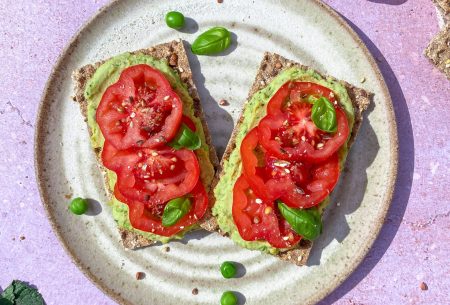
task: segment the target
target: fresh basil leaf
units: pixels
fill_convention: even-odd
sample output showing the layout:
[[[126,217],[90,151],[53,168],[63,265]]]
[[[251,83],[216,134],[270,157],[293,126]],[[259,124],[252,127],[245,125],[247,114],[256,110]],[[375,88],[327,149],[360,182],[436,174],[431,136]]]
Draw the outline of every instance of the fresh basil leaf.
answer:
[[[14,280],[3,292],[0,299],[0,304],[3,305],[44,305],[45,303],[43,299],[41,294],[34,288],[23,282],[18,280]]]
[[[311,116],[312,120],[317,127],[322,130],[328,132],[336,132],[337,128],[336,112],[331,102],[325,97],[322,97],[317,100],[314,103]]]
[[[220,27],[214,27],[199,35],[196,39],[192,44],[191,49],[194,54],[201,55],[208,55],[217,53],[221,52],[225,50],[230,46],[231,42],[231,34],[226,28]]]
[[[174,149],[178,150],[182,148],[186,148],[191,150],[195,150],[200,148],[201,146],[201,141],[198,135],[190,129],[183,123],[180,128],[177,135],[176,136],[168,145],[174,148]]]
[[[278,200],[278,207],[282,215],[291,226],[293,230],[307,240],[314,240],[321,234],[322,230],[322,225],[321,216],[317,208],[301,209],[297,209],[291,208]]]
[[[180,219],[188,213],[191,208],[191,203],[189,198],[185,197],[179,197],[181,198],[176,198],[169,201],[166,205],[163,212],[162,220],[162,224],[165,228],[173,225],[177,223]]]

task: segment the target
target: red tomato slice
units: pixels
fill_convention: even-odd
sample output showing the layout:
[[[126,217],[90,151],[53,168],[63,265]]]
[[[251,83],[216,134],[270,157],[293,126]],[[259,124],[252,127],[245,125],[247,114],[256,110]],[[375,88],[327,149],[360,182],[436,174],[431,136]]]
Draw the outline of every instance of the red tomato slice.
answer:
[[[113,145],[108,141],[105,140],[101,155],[102,162],[105,167],[115,172],[121,168],[124,163],[128,162],[132,159],[137,157],[135,150],[131,149],[123,150],[119,150]]]
[[[281,196],[281,200],[290,207],[297,208],[309,208],[317,205],[325,199],[331,192],[334,188],[339,178],[339,159],[337,154],[335,154],[329,159],[323,163],[312,166],[308,170],[307,178],[305,180],[305,171],[298,175],[298,171],[289,167],[291,172],[290,177],[292,179],[292,183],[287,187],[285,194]],[[294,166],[299,166],[299,163],[294,163]]]
[[[247,241],[266,240],[273,246],[277,248],[288,248],[293,246],[299,242],[301,238],[298,234],[291,229],[289,225],[278,213],[273,201],[264,201],[257,197],[250,187],[248,180],[242,174],[235,183],[233,191],[233,202],[232,213],[234,221],[242,238]]]
[[[283,184],[291,182],[286,179],[281,178],[276,180],[274,179],[266,178],[266,175],[260,173],[264,171],[265,163],[263,160],[266,152],[259,144],[258,139],[258,128],[253,128],[242,141],[240,151],[242,160],[243,172],[251,186],[252,189],[263,199],[267,201],[272,201],[280,197],[285,192],[286,186]]]
[[[274,115],[284,113],[287,108],[294,103],[299,102],[307,102],[310,95],[316,98],[325,97],[329,99],[332,104],[336,101],[334,93],[330,89],[315,83],[307,82],[287,82],[275,93],[269,102],[267,106],[267,115]]]
[[[339,178],[339,164],[337,154],[319,164],[309,164],[298,161],[289,161],[280,159],[266,151],[258,142],[258,135],[259,129],[255,128],[246,135],[241,144],[241,154],[243,170],[243,174],[254,192],[263,200],[271,202],[280,198],[288,205],[292,207],[305,208],[314,206],[320,203],[333,189]]]
[[[149,208],[146,203],[127,199],[119,190],[116,184],[114,193],[116,198],[120,201],[128,205],[129,209],[129,219],[132,226],[137,229],[163,236],[171,236],[181,231],[185,228],[195,223],[203,217],[208,207],[208,196],[201,182],[198,182],[194,188],[190,191],[189,195],[191,199],[192,206],[190,211],[174,225],[167,227],[162,226],[162,222],[161,218],[164,207],[163,204],[156,214],[154,210]]]
[[[342,145],[346,143],[349,133],[348,121],[345,112],[340,108],[336,108],[337,126],[337,132],[330,134],[319,130],[311,120],[311,111],[312,105],[304,102],[291,105],[288,113],[280,113],[276,115],[268,115],[261,120],[258,127],[259,140],[261,144],[269,153],[274,155],[281,159],[290,160],[301,160],[313,163],[322,163],[339,150]]]
[[[193,121],[187,116],[183,115],[182,118],[182,123],[186,124],[186,126],[190,129],[195,132],[196,131],[196,127]]]
[[[122,150],[134,147],[145,147],[152,148],[160,146],[169,141],[176,135],[182,118],[182,103],[177,94],[173,91],[164,75],[160,72],[147,65],[142,64],[129,67],[122,72],[118,81],[106,89],[99,104],[96,114],[96,119],[105,139],[118,149]]]
[[[195,186],[199,178],[199,165],[195,153],[186,149],[175,150],[169,147],[163,147],[157,150],[147,148],[136,150],[127,154],[120,155],[120,159],[114,159],[114,163],[120,161],[121,165],[119,170],[117,171],[118,177],[117,185],[121,193],[127,198],[141,202],[145,202],[150,206],[164,203],[171,199],[182,196],[190,192]]]

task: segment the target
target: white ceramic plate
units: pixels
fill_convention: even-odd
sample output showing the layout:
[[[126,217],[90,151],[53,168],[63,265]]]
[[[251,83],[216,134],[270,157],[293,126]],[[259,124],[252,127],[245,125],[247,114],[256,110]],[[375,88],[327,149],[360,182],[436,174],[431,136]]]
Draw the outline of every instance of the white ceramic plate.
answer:
[[[397,165],[397,136],[391,101],[385,84],[373,59],[362,42],[337,14],[319,1],[226,1],[222,5],[212,1],[164,1],[129,0],[112,2],[84,26],[61,56],[48,83],[40,109],[36,133],[36,166],[41,195],[56,233],[80,269],[102,289],[122,304],[218,304],[222,291],[233,290],[241,293],[241,304],[245,295],[246,304],[309,304],[317,302],[329,293],[353,271],[370,248],[380,229],[392,197]],[[314,245],[308,266],[300,268],[267,255],[234,246],[231,240],[212,234],[200,232],[190,234],[184,241],[170,243],[171,252],[165,253],[162,246],[154,246],[137,251],[125,251],[119,242],[119,236],[108,206],[100,173],[89,145],[87,128],[76,104],[72,100],[71,70],[123,52],[144,48],[178,38],[191,42],[203,31],[215,25],[225,26],[234,33],[235,43],[225,56],[189,57],[216,148],[222,153],[265,51],[272,51],[369,90],[375,94],[374,104],[369,110],[360,132],[349,156],[347,167],[334,194],[331,208],[326,212],[324,232]],[[67,194],[97,199],[101,203],[92,214],[76,217],[67,212]],[[171,10],[179,10],[189,18],[187,31],[179,32],[168,28],[164,22],[164,14]],[[225,260],[241,262],[245,268],[242,278],[224,280],[217,268]],[[138,270],[147,273],[144,280],[136,281],[135,274]],[[221,107],[216,102],[221,99],[229,100],[231,106]],[[191,295],[192,288],[199,288],[199,295]]]

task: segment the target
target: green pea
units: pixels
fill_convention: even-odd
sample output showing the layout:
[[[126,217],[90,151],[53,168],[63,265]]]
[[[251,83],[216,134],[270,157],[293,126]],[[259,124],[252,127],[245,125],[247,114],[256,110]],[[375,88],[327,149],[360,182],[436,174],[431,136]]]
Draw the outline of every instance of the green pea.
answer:
[[[232,292],[231,291],[227,291],[223,293],[221,299],[221,305],[236,305],[238,300],[237,299],[236,295]]]
[[[80,198],[79,197],[74,199],[73,199],[70,204],[69,208],[71,212],[77,215],[81,215],[85,213],[87,211],[88,207],[88,203],[86,199]]]
[[[234,277],[236,273],[236,266],[231,262],[223,262],[220,268],[221,274],[222,272],[223,277],[228,279]]]
[[[166,24],[171,28],[176,29],[180,29],[184,26],[185,22],[185,19],[183,14],[179,12],[175,11],[170,11],[172,12],[167,13],[165,17]]]

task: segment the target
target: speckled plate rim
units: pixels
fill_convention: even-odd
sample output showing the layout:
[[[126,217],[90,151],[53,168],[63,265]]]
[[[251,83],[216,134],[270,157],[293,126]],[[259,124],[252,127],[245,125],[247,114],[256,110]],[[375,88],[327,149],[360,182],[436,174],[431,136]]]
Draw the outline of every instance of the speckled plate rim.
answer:
[[[68,255],[72,261],[92,283],[114,300],[120,304],[127,305],[133,305],[107,286],[79,260],[71,250],[66,241],[57,227],[52,211],[52,207],[48,203],[49,197],[43,184],[42,174],[44,166],[44,155],[43,150],[38,144],[44,133],[43,127],[48,100],[51,93],[50,86],[55,80],[62,64],[67,56],[70,56],[72,51],[76,45],[79,37],[85,32],[94,21],[113,10],[116,4],[123,0],[114,0],[103,7],[84,24],[71,39],[59,56],[54,66],[46,83],[39,105],[36,119],[34,143],[34,155],[35,175],[40,197],[53,230]],[[327,296],[346,280],[351,273],[358,267],[372,247],[380,232],[393,198],[397,178],[398,162],[398,140],[397,125],[391,97],[383,76],[374,58],[364,43],[358,35],[342,17],[328,5],[318,0],[313,0],[324,12],[335,18],[342,27],[343,30],[347,32],[360,47],[376,75],[381,88],[386,97],[384,100],[390,126],[389,130],[391,159],[389,181],[387,185],[382,215],[378,221],[376,228],[366,243],[369,247],[363,249],[343,274],[316,295],[316,299],[312,300],[315,304]]]

